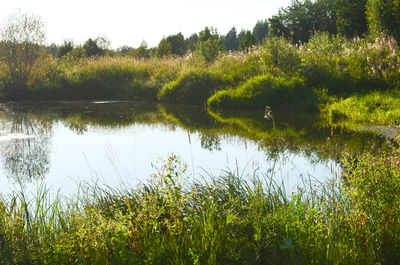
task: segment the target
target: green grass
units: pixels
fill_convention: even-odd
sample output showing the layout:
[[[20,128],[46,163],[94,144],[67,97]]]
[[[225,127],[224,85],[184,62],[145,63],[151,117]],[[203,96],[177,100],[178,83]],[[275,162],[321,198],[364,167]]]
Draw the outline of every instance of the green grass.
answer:
[[[221,74],[214,72],[203,70],[192,70],[192,71],[185,73],[176,80],[169,83],[164,86],[158,95],[158,99],[165,101],[175,102],[178,103],[195,104],[199,105],[204,104],[211,95],[232,83],[228,78]]]
[[[400,120],[400,95],[398,91],[386,92],[379,92],[375,91],[362,95],[354,95],[344,99],[340,99],[329,104],[325,107],[324,111],[328,113],[333,120],[341,118],[348,118],[356,121],[369,123],[388,124],[394,125],[395,124],[399,124]]]
[[[49,191],[41,185],[33,198],[23,191],[2,197],[0,201],[0,252],[2,264],[362,264],[395,264],[399,259],[400,226],[398,150],[379,156],[366,155],[345,161],[347,170],[341,179],[334,179],[324,184],[304,180],[304,188],[289,196],[282,186],[273,181],[273,176],[256,172],[249,176],[241,176],[238,171],[230,172],[198,182],[187,182],[185,175],[186,166],[173,155],[158,169],[155,177],[148,183],[133,189],[119,190],[103,189],[97,186],[82,188],[77,198],[64,199],[50,196]]]
[[[251,79],[241,86],[235,89],[223,90],[216,93],[211,97],[209,99],[207,103],[212,108],[231,108],[254,109],[262,109],[266,106],[269,106],[275,109],[292,109],[313,110],[317,110],[317,98],[314,94],[312,89],[305,86],[303,79],[295,77],[290,79],[282,77],[276,77],[270,74],[258,76]]]
[[[262,46],[255,47],[247,52],[226,52],[219,55],[213,63],[206,64],[196,56],[187,55],[186,57],[137,59],[122,56],[78,59],[67,57],[60,59],[53,59],[49,56],[44,56],[38,61],[22,94],[24,99],[39,100],[140,100],[155,101],[159,100],[201,105],[208,101],[209,105],[215,108],[226,108],[263,109],[267,105],[277,108],[320,111],[322,107],[332,97],[350,97],[354,95],[363,95],[375,91],[392,91],[400,86],[400,53],[392,38],[383,36],[373,40],[356,38],[352,39],[320,33],[313,36],[307,44],[295,45],[282,38],[268,38]],[[388,105],[384,102],[375,103],[383,113],[376,113],[370,121],[382,123],[392,122],[397,119],[397,112],[390,109],[385,110],[379,105]],[[7,73],[0,71],[0,95],[7,91]],[[356,119],[366,120],[370,112],[368,107],[359,109]],[[385,95],[378,100],[386,100]]]

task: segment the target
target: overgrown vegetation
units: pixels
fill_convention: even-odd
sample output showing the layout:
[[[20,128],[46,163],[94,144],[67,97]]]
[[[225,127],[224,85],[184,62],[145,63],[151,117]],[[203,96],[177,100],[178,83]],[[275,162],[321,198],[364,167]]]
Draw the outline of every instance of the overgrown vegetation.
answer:
[[[352,101],[361,98],[353,95],[369,93],[373,91],[393,91],[400,86],[400,59],[396,27],[393,23],[399,20],[398,3],[394,1],[360,0],[347,5],[341,0],[293,1],[270,19],[258,21],[252,31],[248,30],[237,32],[234,27],[225,35],[220,35],[215,28],[209,27],[186,38],[180,33],[163,38],[157,47],[149,48],[144,41],[139,48],[122,47],[116,51],[110,50],[110,41],[103,37],[91,38],[81,45],[75,45],[73,41],[66,41],[59,47],[52,45],[43,51],[43,25],[39,18],[23,14],[15,14],[3,28],[1,47],[2,61],[0,75],[0,89],[4,99],[65,100],[89,100],[96,99],[168,101],[190,104],[204,104],[207,100],[211,107],[228,108],[263,108],[267,105],[278,108],[321,111],[335,108],[327,106],[343,98],[352,97]],[[367,119],[367,112],[360,115],[343,111],[340,115],[381,123],[398,120],[395,112],[388,113],[389,119],[379,115],[372,119]],[[29,26],[32,34],[27,34],[18,39],[13,37]],[[22,50],[28,51],[27,56],[22,55]],[[18,66],[9,63],[17,62]],[[394,104],[399,103],[393,98]]]
[[[229,172],[202,182],[185,182],[185,166],[173,155],[159,168],[151,181],[136,188],[122,191],[103,189],[97,186],[85,188],[78,199],[68,200],[50,195],[42,185],[34,197],[22,191],[14,193],[0,199],[0,252],[2,264],[210,264],[377,264],[396,264],[400,254],[393,250],[398,249],[400,240],[399,228],[398,179],[400,175],[397,150],[377,157],[368,155],[346,160],[347,172],[341,178],[325,183],[315,183],[305,180],[305,186],[292,195],[287,194],[283,187],[273,181],[273,176],[257,172],[252,176],[240,176],[238,172]]]

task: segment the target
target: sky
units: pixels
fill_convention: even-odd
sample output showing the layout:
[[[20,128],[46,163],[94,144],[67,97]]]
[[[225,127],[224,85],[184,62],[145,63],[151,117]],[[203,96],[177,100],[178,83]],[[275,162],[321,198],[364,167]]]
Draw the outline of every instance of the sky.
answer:
[[[53,43],[60,44],[65,40],[72,40],[77,44],[81,44],[89,38],[95,38],[99,36],[107,37],[111,42],[111,46],[115,49],[124,45],[138,47],[142,41],[146,41],[150,47],[156,46],[162,38],[180,32],[186,37],[203,29],[207,26],[216,28],[220,34],[226,34],[234,25],[237,30],[244,29],[252,29],[258,20],[264,20],[277,13],[280,7],[286,7],[291,0],[180,0],[143,0],[139,1],[133,0],[70,0],[66,1],[52,0],[3,0],[0,9],[0,22],[4,23],[10,15],[18,11],[38,15],[46,25],[48,44]]]

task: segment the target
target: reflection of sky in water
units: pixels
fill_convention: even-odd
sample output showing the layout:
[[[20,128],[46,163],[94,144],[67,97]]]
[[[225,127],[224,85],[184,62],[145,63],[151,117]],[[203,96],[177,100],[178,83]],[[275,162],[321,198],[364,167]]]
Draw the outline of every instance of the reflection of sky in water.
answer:
[[[134,125],[121,129],[108,130],[89,127],[88,131],[82,134],[77,134],[66,128],[60,122],[53,127],[53,137],[51,141],[50,170],[45,179],[46,185],[54,190],[60,190],[61,194],[68,194],[75,193],[80,181],[92,183],[96,181],[114,188],[121,187],[122,183],[133,186],[150,178],[151,174],[156,171],[151,167],[151,163],[161,165],[160,159],[166,159],[172,153],[177,155],[189,165],[187,173],[190,177],[211,174],[217,175],[221,170],[234,170],[238,168],[240,172],[244,171],[251,173],[258,167],[260,173],[270,174],[268,170],[273,169],[275,176],[275,180],[279,183],[283,181],[288,191],[293,191],[297,185],[302,183],[299,176],[317,178],[323,181],[339,171],[339,167],[332,161],[316,164],[303,155],[287,153],[281,154],[278,159],[266,161],[265,153],[254,143],[250,141],[228,139],[221,137],[220,150],[210,151],[201,147],[200,135],[191,134],[189,139],[188,131],[178,128],[171,130],[164,126],[144,125]],[[9,181],[2,177],[1,182],[0,192],[6,192],[13,188]],[[28,189],[35,190],[36,184],[34,180],[32,184],[28,184]],[[4,169],[0,170],[0,176],[5,176]]]

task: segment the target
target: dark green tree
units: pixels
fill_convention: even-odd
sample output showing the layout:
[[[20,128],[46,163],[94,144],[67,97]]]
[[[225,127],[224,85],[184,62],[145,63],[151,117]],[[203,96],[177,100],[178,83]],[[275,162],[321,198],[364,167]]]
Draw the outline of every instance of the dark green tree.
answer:
[[[278,14],[269,19],[270,31],[270,36],[283,36],[290,39],[294,42],[307,42],[312,34],[316,32],[327,32],[332,34],[336,34],[336,19],[333,7],[333,0],[318,0],[314,1],[308,0],[292,0],[291,4],[286,8],[280,10]]]
[[[156,56],[160,58],[164,57],[169,56],[172,54],[172,44],[165,38],[163,38],[158,45],[156,49]]]
[[[54,43],[50,44],[50,45],[46,47],[46,51],[49,55],[50,53],[53,58],[56,57],[56,54],[58,50],[58,46],[55,44]]]
[[[134,57],[140,59],[146,59],[150,58],[148,47],[148,45],[146,41],[142,41],[141,45],[136,49],[134,51]]]
[[[190,36],[190,37],[185,39],[185,44],[187,48],[187,50],[192,51],[192,52],[196,49],[196,45],[199,38],[198,34],[196,33],[195,33]]]
[[[338,33],[348,37],[358,36],[362,36],[366,33],[368,29],[367,25],[366,12],[366,0],[334,0],[334,9],[336,17],[336,21],[337,29]]]
[[[256,39],[258,43],[262,43],[267,35],[268,35],[269,27],[268,22],[267,20],[261,21],[263,20],[259,20],[256,24],[253,29],[253,34]]]
[[[229,51],[237,51],[239,48],[239,42],[236,29],[234,26],[227,34],[224,39],[225,49]]]
[[[172,50],[172,54],[180,56],[183,56],[186,52],[186,44],[184,38],[184,36],[180,33],[179,33],[175,35],[171,35],[167,37],[167,42],[168,40],[171,44]]]
[[[371,33],[375,34],[375,35],[383,33],[391,35],[400,43],[400,0],[367,0],[367,15],[368,25]]]
[[[62,58],[60,57],[64,56],[73,50],[75,45],[74,45],[73,41],[70,41],[64,40],[63,44],[59,47],[56,53],[56,57],[58,58]]]
[[[247,50],[253,46],[256,45],[257,41],[256,37],[253,35],[251,31],[245,31],[243,38],[241,38],[239,45],[239,49],[243,51]]]
[[[95,57],[104,55],[104,51],[98,44],[98,42],[95,38],[94,40],[90,38],[84,43],[83,48],[85,50],[86,56],[91,57]]]
[[[199,39],[197,43],[196,52],[199,56],[203,58],[206,63],[210,63],[214,61],[218,56],[218,55],[224,48],[224,46],[223,41],[221,37],[215,29],[206,27],[204,30],[199,33]]]
[[[183,56],[186,52],[186,45],[184,37],[181,33],[179,33],[175,35],[171,35],[166,38],[163,38],[160,42],[157,48],[157,56],[159,57],[163,57],[171,55]]]

